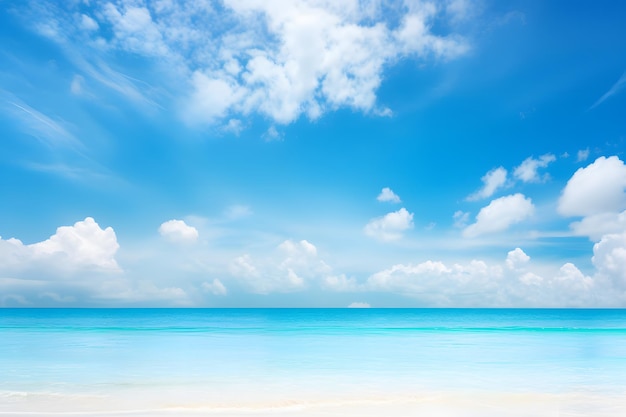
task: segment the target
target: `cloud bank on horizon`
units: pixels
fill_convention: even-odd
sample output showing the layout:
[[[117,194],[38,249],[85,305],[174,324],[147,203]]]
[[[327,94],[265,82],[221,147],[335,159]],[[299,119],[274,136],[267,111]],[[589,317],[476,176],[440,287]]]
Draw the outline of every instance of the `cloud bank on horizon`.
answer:
[[[474,258],[466,263],[448,263],[437,260],[427,260],[417,263],[398,263],[364,277],[347,276],[322,259],[317,247],[307,240],[295,241],[287,239],[262,256],[243,253],[228,260],[216,271],[202,266],[201,279],[177,278],[177,287],[159,287],[153,278],[148,279],[122,267],[116,258],[120,246],[112,226],[102,229],[91,216],[70,226],[59,227],[56,233],[46,240],[26,245],[16,238],[0,239],[0,274],[6,278],[0,279],[3,305],[73,304],[120,305],[143,303],[189,306],[202,305],[202,297],[227,297],[231,284],[239,291],[262,295],[314,291],[349,294],[356,298],[391,293],[411,298],[422,306],[497,307],[570,307],[625,306],[626,302],[626,175],[625,165],[618,157],[602,157],[575,172],[558,197],[557,211],[566,217],[579,219],[569,224],[573,234],[586,236],[593,241],[592,271],[588,276],[570,261],[557,267],[537,264],[519,247],[513,248],[497,263]],[[494,199],[478,211],[475,222],[465,227],[458,239],[471,240],[481,234],[501,234],[516,223],[521,223],[534,215],[534,207],[529,198],[517,193]],[[170,246],[197,247],[201,236],[196,228],[181,220],[168,220],[159,225],[158,232],[168,247],[153,250],[150,260],[158,262],[157,257],[177,255]],[[406,239],[401,233],[412,226],[412,214],[403,208],[367,222],[363,233],[382,242]],[[389,187],[381,190],[382,200],[400,200]],[[202,252],[194,250],[190,258],[200,265],[205,257]],[[371,305],[364,302],[353,302],[348,307],[362,307]]]
[[[0,13],[0,130],[4,139],[0,165],[0,269],[0,306],[231,306],[394,307],[626,307],[626,166],[624,162],[624,59],[613,52],[626,46],[626,6],[572,10],[565,19],[558,7],[537,2],[505,5],[487,0],[405,1],[401,2],[300,0],[287,3],[255,1],[118,0],[103,2],[28,2],[8,4]],[[591,12],[602,25],[579,31]]]

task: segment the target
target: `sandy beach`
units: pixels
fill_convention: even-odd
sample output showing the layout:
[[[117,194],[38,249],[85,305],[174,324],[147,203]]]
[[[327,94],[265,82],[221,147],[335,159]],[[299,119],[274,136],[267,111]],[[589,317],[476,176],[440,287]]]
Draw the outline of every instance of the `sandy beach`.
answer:
[[[271,401],[251,400],[257,396],[241,394],[239,402],[232,397],[226,401],[204,401],[199,397],[194,401],[184,395],[163,394],[151,397],[145,391],[140,397],[130,398],[126,396],[115,398],[108,396],[68,395],[4,393],[0,407],[0,416],[13,417],[34,415],[44,417],[51,416],[130,416],[141,417],[174,416],[241,417],[283,416],[306,417],[373,417],[384,416],[405,417],[421,415],[435,417],[612,417],[626,415],[626,399],[622,396],[593,395],[581,393],[559,394],[470,392],[462,393],[441,392],[417,393],[412,396],[369,396],[369,398],[324,399],[304,398],[275,400]]]

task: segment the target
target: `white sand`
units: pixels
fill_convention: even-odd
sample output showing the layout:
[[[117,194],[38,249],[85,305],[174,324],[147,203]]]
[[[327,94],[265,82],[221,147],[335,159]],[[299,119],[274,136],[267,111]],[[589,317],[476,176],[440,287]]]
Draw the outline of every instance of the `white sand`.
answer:
[[[372,394],[368,399],[347,398],[330,400],[310,399],[271,401],[250,401],[254,396],[241,395],[240,400],[217,401],[205,402],[200,397],[191,402],[189,398],[177,399],[170,395],[148,398],[146,393],[134,398],[115,398],[105,395],[62,395],[46,393],[35,394],[5,393],[0,397],[0,417],[29,416],[117,416],[124,415],[140,417],[181,416],[234,417],[256,417],[279,416],[308,417],[405,417],[411,416],[448,417],[626,417],[626,395],[595,395],[583,393],[555,394],[530,393],[448,392],[431,392],[406,396],[379,398]]]

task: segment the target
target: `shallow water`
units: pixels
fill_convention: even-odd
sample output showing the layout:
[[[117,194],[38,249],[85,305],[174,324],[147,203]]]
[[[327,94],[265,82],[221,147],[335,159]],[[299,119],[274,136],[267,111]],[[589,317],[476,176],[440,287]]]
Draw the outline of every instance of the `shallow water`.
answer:
[[[621,416],[626,413],[626,310],[493,310],[469,309],[70,309],[0,309],[0,415],[92,413],[146,415],[314,415],[325,416],[406,415],[457,416]]]

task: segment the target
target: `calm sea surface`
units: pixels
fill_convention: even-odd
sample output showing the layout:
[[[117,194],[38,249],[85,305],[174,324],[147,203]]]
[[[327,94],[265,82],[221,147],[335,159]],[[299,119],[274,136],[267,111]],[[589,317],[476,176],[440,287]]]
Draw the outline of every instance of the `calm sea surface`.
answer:
[[[392,309],[0,309],[0,415],[22,415],[26,413],[135,413],[148,409],[153,416],[160,412],[192,410],[209,415],[235,415],[233,410],[262,410],[289,415],[290,408],[321,402],[414,401],[436,395],[454,396],[499,394],[513,396],[510,402],[530,394],[545,399],[544,415],[565,416],[591,415],[616,416],[625,411],[619,398],[626,398],[626,310]],[[445,415],[483,415],[458,412]],[[326,412],[314,415],[349,415]]]

